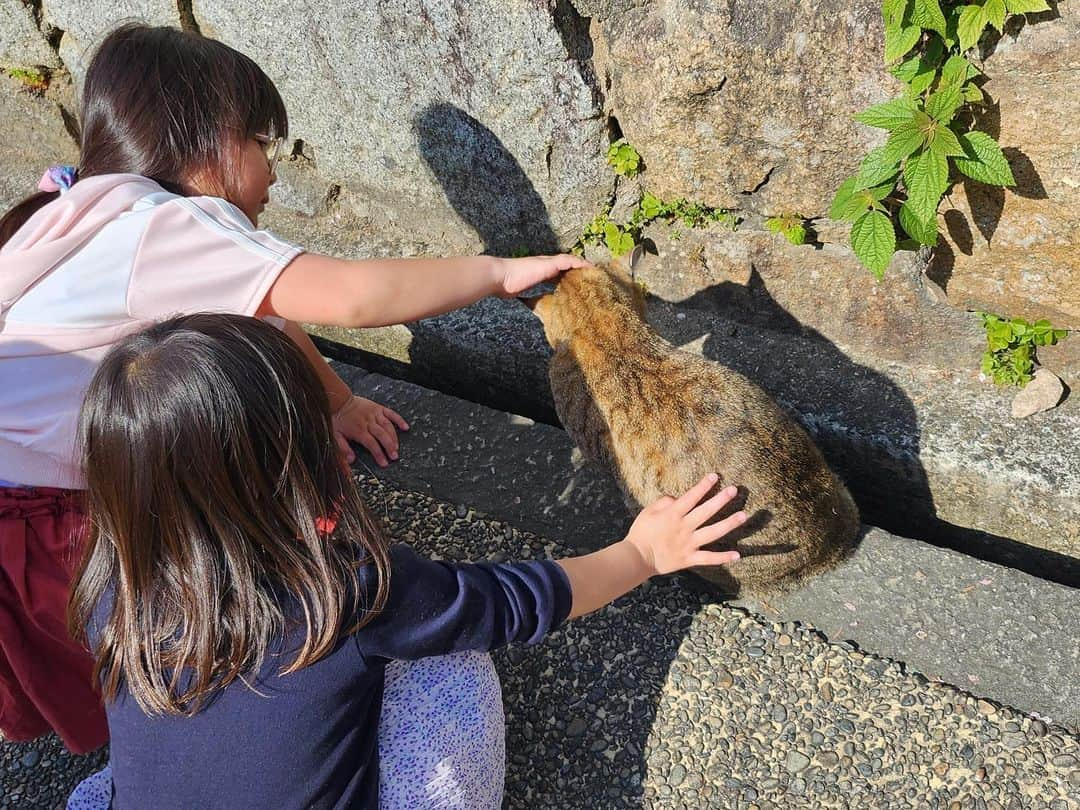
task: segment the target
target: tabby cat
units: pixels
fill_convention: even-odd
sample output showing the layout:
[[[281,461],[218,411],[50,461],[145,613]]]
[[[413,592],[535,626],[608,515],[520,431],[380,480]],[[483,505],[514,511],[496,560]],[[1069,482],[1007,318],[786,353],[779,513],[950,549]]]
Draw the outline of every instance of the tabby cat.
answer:
[[[730,566],[697,569],[697,573],[733,596],[744,590],[759,595],[794,585],[806,577],[835,565],[854,545],[860,523],[856,504],[804,430],[752,381],[724,365],[680,351],[655,333],[646,323],[644,293],[621,265],[609,265],[570,270],[563,275],[552,293],[524,301],[540,319],[554,354],[548,367],[556,411],[564,427],[586,457],[608,470],[617,480],[632,512],[664,495],[678,496],[712,470],[721,475],[717,488],[733,483],[740,487],[740,496],[720,517],[743,507],[750,519],[718,545],[740,550],[741,560]]]

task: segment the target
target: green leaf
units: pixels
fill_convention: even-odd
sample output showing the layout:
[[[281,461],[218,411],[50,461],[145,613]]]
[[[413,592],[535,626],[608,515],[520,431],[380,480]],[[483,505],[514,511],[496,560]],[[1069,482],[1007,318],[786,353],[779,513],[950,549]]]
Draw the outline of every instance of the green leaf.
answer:
[[[883,149],[882,160],[897,163],[917,150],[923,145],[924,135],[920,128],[913,122],[899,127],[891,133]]]
[[[927,222],[919,218],[912,210],[908,203],[904,203],[901,207],[899,213],[900,224],[904,231],[921,245],[934,246],[938,243],[938,234],[936,218]]]
[[[983,132],[973,131],[959,136],[959,140],[965,151],[967,156],[954,158],[954,163],[959,171],[977,181],[996,186],[1015,186],[1015,179],[1000,147],[992,137]]]
[[[939,90],[931,94],[925,105],[925,111],[927,115],[944,124],[949,123],[963,102],[962,87],[958,82],[940,86]]]
[[[1049,5],[1043,0],[1005,0],[1005,4],[1008,12],[1014,14],[1037,13],[1050,10]]]
[[[907,98],[901,97],[868,108],[854,116],[855,120],[867,125],[892,131],[904,124],[912,121],[917,108],[913,101]]]
[[[896,237],[895,230],[888,216],[878,211],[871,211],[859,218],[853,225],[851,235],[851,244],[858,259],[879,278],[882,278],[895,251]]]
[[[930,149],[925,149],[908,160],[904,169],[904,181],[908,196],[907,204],[918,218],[927,222],[934,220],[940,199],[948,184],[948,162],[946,157]]]
[[[939,126],[935,131],[934,136],[929,144],[929,148],[945,156],[965,156],[966,152],[954,132],[948,126]]]
[[[872,149],[861,162],[859,172],[856,178],[855,190],[863,189],[878,185],[898,174],[900,170],[899,161],[886,157],[886,146]]]
[[[891,71],[892,75],[908,85],[911,96],[918,96],[933,83],[936,73],[936,69],[921,56],[915,56],[903,62]]]
[[[872,199],[876,201],[880,201],[892,194],[896,186],[896,179],[892,178],[887,182],[877,186],[863,190],[863,193],[869,194]]]
[[[981,36],[987,22],[982,5],[968,5],[963,8],[959,18],[957,31],[959,38],[961,52],[965,52],[976,44]]]
[[[837,191],[829,211],[829,218],[836,220],[855,220],[869,209],[869,205],[865,198],[865,194],[855,194],[857,177],[851,177],[844,181]]]
[[[960,84],[968,78],[968,68],[972,66],[970,62],[962,56],[958,55],[953,55],[946,62],[941,71],[941,84]]]
[[[659,216],[664,206],[663,202],[648,191],[644,191],[639,207],[643,217],[647,220],[651,220]]]
[[[922,31],[918,26],[908,26],[900,28],[886,28],[885,37],[884,62],[889,64],[906,55],[921,39]]]
[[[1000,32],[1002,31],[1006,14],[1006,8],[1004,0],[986,0],[983,4],[983,12],[985,19]]]
[[[969,82],[963,86],[962,94],[965,102],[970,103],[981,103],[984,99],[984,95],[980,88],[971,82]]]
[[[901,26],[911,0],[884,0],[882,11],[885,24],[887,28],[897,28]]]
[[[946,21],[938,0],[915,0],[910,16],[910,22],[925,29],[933,30],[939,33],[942,37],[946,37]]]

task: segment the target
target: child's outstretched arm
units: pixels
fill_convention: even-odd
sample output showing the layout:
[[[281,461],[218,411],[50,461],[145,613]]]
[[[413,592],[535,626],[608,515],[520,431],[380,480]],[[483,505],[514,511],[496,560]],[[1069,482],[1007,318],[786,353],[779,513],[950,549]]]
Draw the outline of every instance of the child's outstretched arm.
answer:
[[[723,565],[737,561],[740,555],[735,551],[708,551],[703,547],[718,540],[747,520],[746,513],[739,511],[714,524],[703,525],[736,496],[737,488],[731,485],[702,503],[703,498],[716,483],[717,475],[711,473],[679,498],[665,497],[648,506],[638,515],[625,539],[592,554],[556,560],[567,574],[572,589],[572,606],[568,618],[574,618],[594,611],[633,589],[654,575],[674,572],[695,566]]]
[[[710,552],[701,547],[717,540],[747,520],[741,511],[713,525],[703,525],[734,497],[735,486],[702,501],[718,479],[710,474],[680,498],[663,498],[641,512],[624,540],[593,554],[553,561],[463,564],[422,559],[404,545],[391,547],[392,570],[389,599],[381,612],[353,636],[363,653],[390,659],[412,659],[469,649],[486,651],[511,643],[536,643],[564,620],[597,610],[656,574],[677,571],[690,566],[727,564],[740,558],[736,551]],[[374,592],[373,566],[361,568],[364,592]]]
[[[397,324],[439,314],[468,305],[490,295],[506,297],[514,296],[538,283],[553,278],[564,270],[587,265],[583,259],[569,254],[511,259],[487,256],[444,258],[412,258],[345,260],[314,254],[302,254],[294,259],[280,274],[259,310],[259,315],[274,315],[293,321],[358,328]]]

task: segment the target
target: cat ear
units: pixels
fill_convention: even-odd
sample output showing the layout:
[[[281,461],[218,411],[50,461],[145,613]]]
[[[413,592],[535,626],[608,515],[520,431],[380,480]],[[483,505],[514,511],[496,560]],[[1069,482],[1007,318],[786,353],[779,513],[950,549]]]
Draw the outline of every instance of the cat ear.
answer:
[[[550,293],[534,296],[518,296],[516,301],[518,301],[535,313],[539,302],[550,295]]]
[[[645,252],[643,245],[638,244],[633,247],[629,254],[615,260],[614,265],[634,282],[635,279],[635,270],[636,266]]]

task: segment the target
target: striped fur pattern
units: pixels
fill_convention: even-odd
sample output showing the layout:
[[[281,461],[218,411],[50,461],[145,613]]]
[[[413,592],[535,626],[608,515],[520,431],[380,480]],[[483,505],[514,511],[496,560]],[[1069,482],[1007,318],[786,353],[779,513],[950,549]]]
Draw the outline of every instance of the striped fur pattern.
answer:
[[[791,587],[810,575],[833,566],[852,549],[859,530],[859,515],[852,498],[804,430],[752,381],[723,365],[676,349],[646,325],[644,294],[620,266],[573,269],[562,276],[554,292],[529,302],[554,350],[549,370],[556,411],[566,430],[585,455],[615,477],[632,512],[664,495],[678,496],[711,470],[720,474],[719,487],[735,483],[741,494],[722,515],[743,507],[751,519],[721,543],[720,548],[738,548],[743,558],[730,567],[697,569],[697,573],[731,596],[743,591],[759,595]]]

